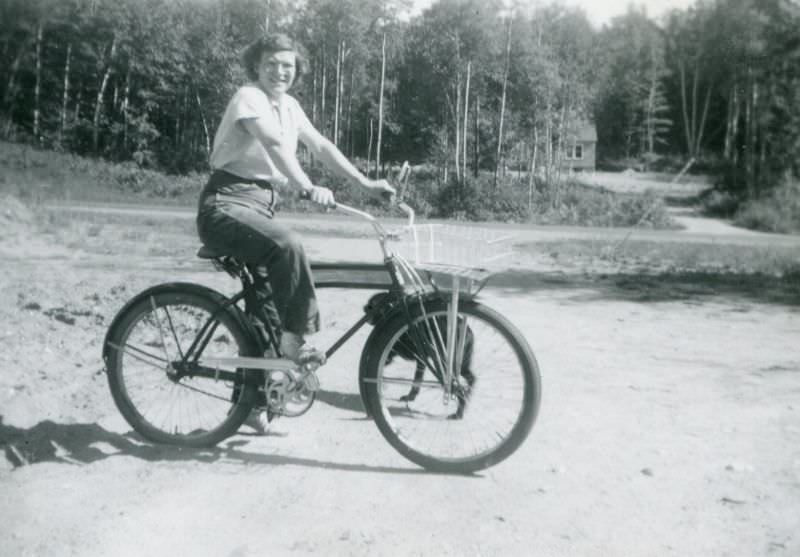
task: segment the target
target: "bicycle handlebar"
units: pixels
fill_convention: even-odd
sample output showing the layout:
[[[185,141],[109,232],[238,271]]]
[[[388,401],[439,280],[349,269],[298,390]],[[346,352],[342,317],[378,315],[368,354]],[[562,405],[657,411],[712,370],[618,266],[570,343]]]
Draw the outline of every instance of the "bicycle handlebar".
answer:
[[[369,220],[380,234],[385,234],[385,230],[377,221],[374,216],[369,213],[344,204],[336,202],[331,208],[338,209],[351,214]],[[401,201],[398,202],[395,195],[390,195],[387,200],[393,205],[398,207],[408,218],[408,225],[413,226],[415,218],[415,212],[410,206]],[[402,196],[402,190],[407,184],[410,173],[410,167],[408,161],[405,161],[402,166],[395,180],[398,186],[398,194]],[[310,200],[310,193],[307,191],[303,191],[300,195],[301,199]]]
[[[375,217],[368,212],[337,202],[333,208],[364,218],[374,224],[377,224]],[[404,212],[408,218],[409,227],[414,224],[415,214],[414,210],[404,202],[396,202],[394,205]]]

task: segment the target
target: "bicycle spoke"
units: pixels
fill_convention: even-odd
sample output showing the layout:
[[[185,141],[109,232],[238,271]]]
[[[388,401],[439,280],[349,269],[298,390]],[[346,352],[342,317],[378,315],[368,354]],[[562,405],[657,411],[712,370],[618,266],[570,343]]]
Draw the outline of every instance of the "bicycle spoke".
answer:
[[[452,316],[445,305],[441,311],[425,312],[412,324],[398,331],[386,349],[386,353],[402,354],[404,358],[382,359],[377,378],[383,419],[404,445],[417,453],[442,461],[471,461],[491,453],[510,439],[524,406],[525,379],[520,360],[507,339],[490,324],[474,315],[458,314],[453,332],[444,333]],[[452,359],[451,394],[446,396],[441,376],[437,372],[447,370],[448,359]],[[418,364],[435,374],[434,379],[420,380],[417,368]],[[453,342],[452,357],[446,354],[447,342]]]
[[[109,345],[136,359],[159,369],[164,369],[164,366],[169,363],[168,360],[163,359],[144,350],[127,343],[123,346],[122,346],[109,342]],[[156,360],[158,364],[153,363],[145,358],[149,358],[152,360]]]
[[[178,352],[181,360],[184,360],[184,354],[181,348],[180,341],[179,341],[169,312],[167,306],[164,306],[164,311],[166,315],[169,328],[175,341]]]
[[[193,391],[198,393],[203,394],[209,397],[227,402],[229,402],[229,399],[209,392],[189,385],[185,383],[179,382],[176,385],[185,389]]]
[[[158,315],[158,309],[157,309],[154,296],[150,296],[150,303],[151,305],[153,318],[155,319],[158,331],[160,336],[161,342],[162,347],[167,361],[171,359],[169,354],[167,350],[166,342],[161,321]]]

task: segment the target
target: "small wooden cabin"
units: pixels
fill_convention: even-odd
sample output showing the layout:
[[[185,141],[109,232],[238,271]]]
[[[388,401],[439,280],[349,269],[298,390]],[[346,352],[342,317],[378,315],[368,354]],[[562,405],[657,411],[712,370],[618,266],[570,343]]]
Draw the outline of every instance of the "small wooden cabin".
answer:
[[[576,120],[572,125],[568,126],[566,136],[562,144],[564,147],[564,155],[562,161],[562,168],[569,170],[585,170],[594,171],[596,163],[596,155],[597,135],[596,128],[594,124],[584,120]]]

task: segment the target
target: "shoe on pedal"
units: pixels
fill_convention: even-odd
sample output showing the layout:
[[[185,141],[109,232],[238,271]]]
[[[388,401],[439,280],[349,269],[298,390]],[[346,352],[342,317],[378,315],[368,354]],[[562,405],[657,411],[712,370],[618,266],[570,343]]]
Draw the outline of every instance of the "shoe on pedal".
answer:
[[[302,366],[310,364],[314,365],[318,367],[324,364],[326,360],[325,354],[317,349],[306,344],[303,337],[284,330],[280,340],[280,350],[283,357],[287,358]]]
[[[313,347],[307,346],[303,346],[299,351],[296,357],[292,359],[300,366],[305,366],[311,364],[317,367],[324,365],[326,361],[326,357],[325,353]]]

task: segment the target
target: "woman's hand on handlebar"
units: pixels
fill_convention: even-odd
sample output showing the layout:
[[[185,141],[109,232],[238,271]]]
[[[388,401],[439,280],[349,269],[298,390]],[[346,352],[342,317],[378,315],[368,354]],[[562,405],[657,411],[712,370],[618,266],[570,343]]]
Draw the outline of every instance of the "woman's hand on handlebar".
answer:
[[[328,207],[334,207],[336,204],[333,193],[330,189],[319,186],[312,186],[309,188],[305,189],[301,197],[308,199],[318,204]]]
[[[364,184],[374,196],[389,202],[393,201],[396,195],[396,190],[387,180],[383,179],[377,180],[369,180]]]

